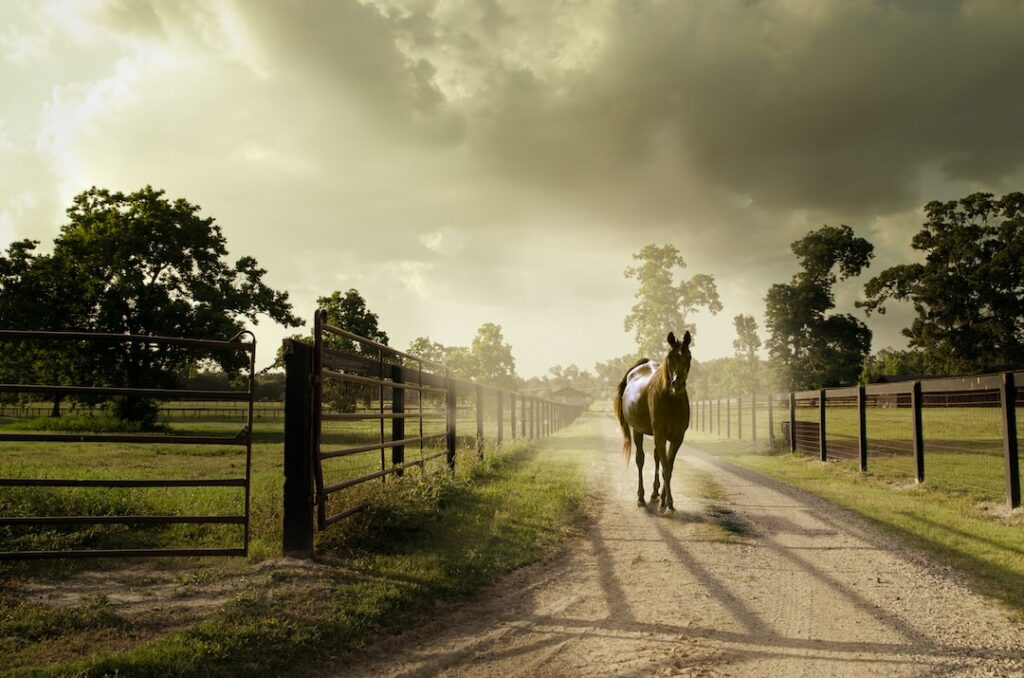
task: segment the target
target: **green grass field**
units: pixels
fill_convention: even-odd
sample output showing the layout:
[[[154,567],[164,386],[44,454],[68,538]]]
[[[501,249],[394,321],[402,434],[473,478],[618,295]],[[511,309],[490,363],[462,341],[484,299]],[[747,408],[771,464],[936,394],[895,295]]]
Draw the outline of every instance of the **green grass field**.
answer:
[[[6,563],[0,573],[0,675],[173,675],[301,672],[357,648],[380,631],[395,630],[440,600],[464,597],[515,568],[538,559],[557,546],[580,515],[586,491],[581,471],[594,418],[573,425],[572,434],[506,444],[500,452],[488,445],[485,462],[477,462],[474,439],[464,438],[456,473],[422,474],[416,468],[402,482],[368,483],[341,501],[358,501],[361,496],[376,496],[369,509],[318,535],[319,563],[306,568],[266,558],[279,556],[281,508],[281,423],[257,423],[253,453],[251,558],[159,558],[139,562],[105,561]],[[242,472],[241,448],[156,445],[41,444],[7,443],[0,445],[1,474],[44,477],[213,477]],[[15,593],[24,582],[60,584],[81,570],[118,572],[127,566],[144,590],[150,578],[176,577],[183,595],[236,581],[237,591],[213,613],[191,623],[169,625],[166,612],[126,613],[101,595],[60,607],[26,601]],[[52,491],[48,496],[5,492],[0,501],[1,513],[231,513],[240,509],[240,490],[115,490]],[[240,527],[167,529],[89,528],[26,538],[2,531],[3,548],[43,547],[212,545],[240,536]],[[379,433],[375,421],[328,431],[324,443],[346,444],[374,440]],[[238,428],[225,422],[183,422],[172,425],[174,432],[227,434]],[[370,460],[337,460],[330,471],[341,476],[379,465],[379,453]],[[461,432],[475,431],[475,425],[459,421]]]

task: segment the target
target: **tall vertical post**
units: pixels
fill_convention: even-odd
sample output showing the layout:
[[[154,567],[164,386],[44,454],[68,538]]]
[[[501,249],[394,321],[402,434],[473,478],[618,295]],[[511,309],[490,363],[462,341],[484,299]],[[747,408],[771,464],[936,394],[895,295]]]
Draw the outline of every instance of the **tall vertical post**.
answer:
[[[392,412],[393,416],[391,422],[391,440],[403,440],[405,436],[405,400],[406,390],[402,388],[392,388]],[[391,447],[391,465],[403,465],[405,460],[404,454],[405,450],[404,444]],[[404,375],[402,367],[397,365],[390,366],[391,380],[397,384],[402,384]],[[401,477],[404,473],[404,469],[398,469],[395,474]]]
[[[719,397],[717,400],[716,414],[716,418],[717,430],[716,435],[720,438],[722,433],[721,424],[721,400]]]
[[[774,394],[768,394],[768,410],[767,414],[768,418],[768,438],[769,450],[775,452],[774,419],[774,412],[773,408]]]
[[[313,464],[312,412],[313,408],[313,351],[311,347],[298,341],[286,340],[284,345],[285,381],[285,419],[283,509],[283,554],[287,557],[303,558],[308,559],[313,557],[313,518],[314,498],[312,470]]]
[[[790,392],[789,399],[790,436],[789,444],[791,453],[795,453],[797,449],[796,418],[796,400],[794,392]]]
[[[521,431],[521,437],[526,440],[527,436],[528,403],[526,395],[520,395],[521,413],[520,417]]]
[[[861,472],[866,472],[868,467],[867,444],[866,419],[866,387],[862,383],[858,388],[857,398],[858,420],[858,437],[859,467]]]
[[[922,392],[920,380],[913,383],[911,394],[911,402],[913,413],[913,448],[915,461],[916,479],[918,483],[923,483],[925,478],[924,453],[923,428],[922,415]]]
[[[529,435],[530,439],[534,439],[536,436],[537,402],[536,397],[530,395],[530,414]]]
[[[496,440],[499,447],[502,444],[504,431],[504,392],[498,389],[497,394],[497,402],[496,406],[497,410],[497,436]]]
[[[1010,508],[1018,508],[1021,504],[1021,484],[1019,466],[1019,455],[1016,416],[1016,387],[1014,374],[1009,372],[1003,374],[1003,382],[1000,395],[1002,414],[1006,487],[1007,502]]]
[[[478,458],[483,459],[484,453],[484,392],[481,384],[475,384],[476,411],[476,445]]]
[[[511,438],[514,442],[517,436],[516,404],[517,398],[517,394],[511,391],[509,400],[510,406],[510,428]]]
[[[449,468],[454,470],[456,461],[457,439],[457,431],[456,427],[457,417],[457,400],[456,385],[454,380],[450,376],[446,375],[446,414],[447,442],[447,456],[446,458]]]
[[[819,457],[822,462],[827,461],[827,446],[826,423],[826,402],[827,396],[825,388],[819,391]]]
[[[731,429],[732,431],[731,422],[731,398],[727,397],[726,400],[726,438],[731,440]]]
[[[743,437],[743,430],[742,401],[742,396],[738,394],[737,401],[737,439],[742,441]]]
[[[753,446],[756,448],[757,442],[757,397],[755,393],[751,397],[751,430]]]

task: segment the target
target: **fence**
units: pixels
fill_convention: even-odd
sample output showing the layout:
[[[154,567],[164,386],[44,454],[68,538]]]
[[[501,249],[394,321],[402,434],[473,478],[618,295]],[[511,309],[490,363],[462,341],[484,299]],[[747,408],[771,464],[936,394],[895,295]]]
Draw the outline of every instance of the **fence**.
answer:
[[[0,551],[0,560],[56,558],[182,556],[244,556],[248,554],[249,533],[253,403],[256,341],[252,334],[246,331],[227,341],[95,333],[0,330],[0,339],[9,342],[82,342],[154,347],[158,349],[247,352],[249,370],[247,390],[229,391],[39,384],[0,384],[0,392],[6,393],[102,399],[120,397],[168,400],[243,402],[247,403],[247,418],[241,430],[235,436],[212,436],[192,435],[0,432],[0,443],[99,443],[116,445],[159,444],[181,444],[203,446],[237,446],[245,449],[245,476],[218,479],[200,478],[140,478],[112,477],[108,470],[78,469],[77,478],[25,477],[9,471],[0,478],[0,487],[15,488],[16,492],[37,494],[49,490],[66,491],[70,488],[92,490],[116,490],[123,488],[239,488],[244,494],[239,515],[0,515],[0,528],[9,531],[25,527],[35,530],[25,542],[33,545],[42,539],[38,529],[74,529],[78,526],[145,525],[240,525],[242,530],[240,546],[208,548],[22,549]],[[242,341],[246,334],[252,341]],[[27,501],[29,507],[39,502]],[[77,469],[69,469],[72,476]]]
[[[400,477],[415,467],[426,474],[430,465],[454,470],[460,448],[483,458],[485,439],[492,438],[499,446],[507,439],[548,436],[580,415],[583,408],[450,377],[445,367],[328,324],[324,310],[318,310],[314,319],[313,346],[292,339],[284,342],[286,380],[285,415],[284,554],[307,558],[313,555],[313,533],[368,507],[367,493],[344,500],[355,488],[376,480],[383,484],[391,477]],[[341,405],[360,398],[376,404],[376,411],[328,411],[324,406],[326,399]],[[472,434],[460,435],[466,426]]]
[[[1017,410],[1024,405],[1024,371],[966,377],[928,379],[737,398],[693,400],[692,429],[720,437],[732,438],[816,456],[821,460],[854,465],[862,472],[871,471],[896,485],[909,482],[924,483],[927,476],[929,486],[989,502],[1005,501],[1011,509],[1022,505],[1018,445],[1022,423]]]

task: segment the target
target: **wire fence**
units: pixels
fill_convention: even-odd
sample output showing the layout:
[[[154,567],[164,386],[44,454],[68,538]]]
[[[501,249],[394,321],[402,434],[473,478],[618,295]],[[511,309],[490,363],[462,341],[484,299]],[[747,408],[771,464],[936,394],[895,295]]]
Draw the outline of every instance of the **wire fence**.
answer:
[[[791,451],[868,472],[898,487],[922,486],[986,503],[1006,502],[1012,509],[1021,505],[1018,440],[1024,433],[1024,371],[955,378],[925,379],[736,398],[710,399],[696,398],[692,404],[692,428],[720,438],[750,441],[759,448]]]

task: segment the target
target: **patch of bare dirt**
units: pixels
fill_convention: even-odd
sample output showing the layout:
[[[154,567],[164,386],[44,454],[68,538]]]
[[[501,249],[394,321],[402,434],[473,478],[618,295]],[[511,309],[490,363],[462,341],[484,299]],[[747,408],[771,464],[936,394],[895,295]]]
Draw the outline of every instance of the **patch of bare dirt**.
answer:
[[[636,467],[623,468],[617,432],[608,421],[603,449],[595,450],[591,476],[597,503],[595,521],[564,556],[514,574],[475,602],[447,609],[434,621],[376,643],[344,668],[343,675],[386,676],[540,676],[659,675],[709,676],[1024,675],[1024,627],[1012,621],[999,605],[972,593],[957,574],[939,567],[836,506],[685,447],[676,466],[677,513],[664,515],[636,506]],[[727,496],[710,502],[682,492],[682,476],[696,469],[708,474]],[[646,489],[650,493],[652,469],[647,468]]]

